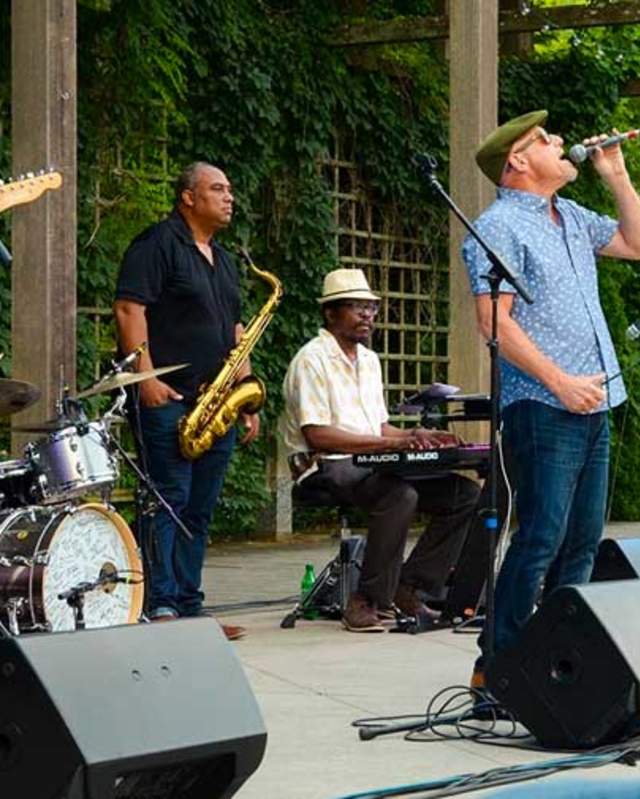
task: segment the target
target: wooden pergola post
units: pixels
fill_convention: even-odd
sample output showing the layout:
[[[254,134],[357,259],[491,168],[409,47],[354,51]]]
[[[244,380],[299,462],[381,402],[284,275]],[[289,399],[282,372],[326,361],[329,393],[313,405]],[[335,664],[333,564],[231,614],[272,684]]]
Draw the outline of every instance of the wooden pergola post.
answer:
[[[52,414],[59,391],[61,372],[73,392],[75,386],[76,348],[76,0],[12,0],[12,143],[14,175],[52,166],[62,174],[64,183],[60,190],[48,193],[35,202],[15,209],[12,228],[12,377],[34,383],[43,391],[40,401],[19,416],[19,424],[46,418]],[[21,441],[14,435],[12,443],[15,450]]]
[[[480,141],[497,123],[498,71],[498,0],[467,0],[449,3],[450,34],[450,192],[455,202],[472,221],[495,197],[495,189],[475,165],[474,154]],[[473,297],[470,293],[466,270],[459,253],[465,232],[458,220],[451,214],[449,249],[450,271],[450,286],[449,381],[469,392],[489,390],[489,359],[484,341],[477,331]]]

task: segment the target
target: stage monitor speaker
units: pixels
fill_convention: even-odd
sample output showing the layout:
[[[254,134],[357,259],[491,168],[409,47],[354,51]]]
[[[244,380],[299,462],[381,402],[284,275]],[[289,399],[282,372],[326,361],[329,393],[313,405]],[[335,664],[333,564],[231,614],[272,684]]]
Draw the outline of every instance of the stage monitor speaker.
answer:
[[[0,781],[2,796],[41,799],[217,799],[232,796],[260,764],[266,744],[266,733],[258,706],[236,656],[214,619],[202,618],[157,624],[142,624],[65,633],[27,635],[0,640]]]
[[[604,538],[600,543],[594,566],[591,582],[611,580],[637,579],[640,575],[640,538],[617,539]]]
[[[555,748],[590,748],[621,739],[639,724],[638,677],[640,673],[640,638],[637,627],[638,609],[640,605],[640,581],[610,581],[580,586],[560,587],[550,594],[527,624],[513,649],[498,653],[489,665],[486,676],[489,689],[543,745]]]

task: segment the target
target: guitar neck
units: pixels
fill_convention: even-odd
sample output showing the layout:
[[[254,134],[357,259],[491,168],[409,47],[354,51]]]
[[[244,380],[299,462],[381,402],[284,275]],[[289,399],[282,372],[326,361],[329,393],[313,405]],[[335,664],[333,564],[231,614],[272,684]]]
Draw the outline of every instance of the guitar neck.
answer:
[[[62,174],[53,171],[36,175],[30,174],[15,181],[0,185],[0,213],[18,205],[33,202],[47,191],[58,189],[62,184]]]

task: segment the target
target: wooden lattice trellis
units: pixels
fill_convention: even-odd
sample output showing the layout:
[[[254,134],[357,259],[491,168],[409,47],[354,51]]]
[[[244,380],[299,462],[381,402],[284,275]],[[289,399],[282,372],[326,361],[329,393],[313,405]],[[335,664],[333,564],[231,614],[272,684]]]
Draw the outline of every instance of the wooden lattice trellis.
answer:
[[[398,206],[378,203],[366,187],[353,156],[354,144],[348,154],[341,138],[336,137],[332,154],[323,162],[323,169],[332,191],[336,228],[335,248],[338,261],[345,266],[363,268],[373,289],[382,296],[382,302],[372,345],[381,357],[387,402],[391,408],[405,395],[432,382],[446,380],[448,360],[447,347],[448,325],[448,263],[444,256],[448,234],[446,217],[439,213],[426,217],[414,210],[409,218]]]

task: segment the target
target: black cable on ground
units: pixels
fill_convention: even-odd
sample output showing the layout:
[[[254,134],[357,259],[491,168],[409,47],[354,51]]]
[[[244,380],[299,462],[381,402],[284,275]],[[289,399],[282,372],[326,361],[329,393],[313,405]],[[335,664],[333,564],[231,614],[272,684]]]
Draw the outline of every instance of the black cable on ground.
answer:
[[[220,613],[235,610],[239,610],[264,607],[270,607],[280,605],[292,605],[299,601],[299,594],[285,597],[267,600],[254,599],[236,603],[229,603],[221,605],[204,605],[202,609],[216,613]]]
[[[464,686],[451,686],[437,693],[430,701],[423,715],[416,715],[371,718],[355,720],[352,724],[358,729],[361,740],[368,740],[381,735],[405,731],[405,740],[427,742],[438,740],[524,739],[530,736],[519,731],[516,719],[503,707],[484,692]],[[508,724],[507,729],[503,729],[502,723]]]

